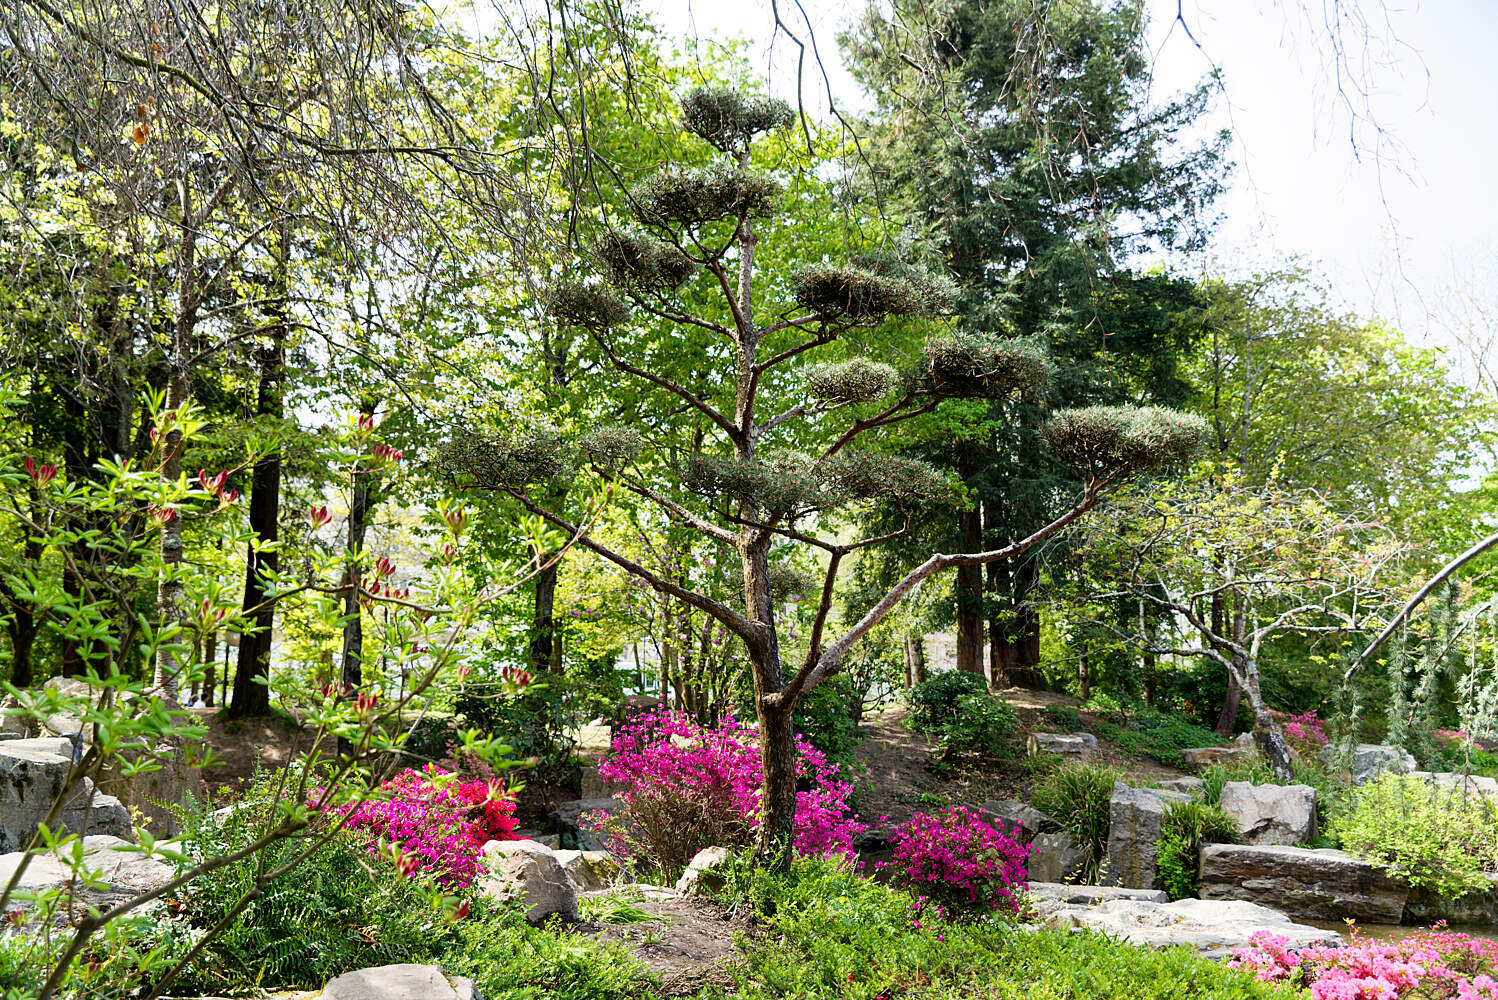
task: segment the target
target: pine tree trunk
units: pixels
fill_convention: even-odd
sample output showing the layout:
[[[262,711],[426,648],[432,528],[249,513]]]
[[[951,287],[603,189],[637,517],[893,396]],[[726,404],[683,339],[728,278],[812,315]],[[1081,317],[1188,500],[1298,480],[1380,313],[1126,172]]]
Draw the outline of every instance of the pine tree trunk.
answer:
[[[554,564],[537,573],[534,583],[534,604],[529,645],[529,669],[532,674],[538,676],[554,670],[553,655],[555,640],[554,605],[559,566]],[[550,554],[542,559],[550,559]]]
[[[956,666],[958,670],[983,675],[985,671],[984,662],[983,580],[981,567],[959,567],[956,580]],[[962,512],[961,523],[964,551],[980,551],[982,544],[981,518],[978,509]]]
[[[764,758],[763,769],[763,784],[758,852],[767,863],[779,871],[788,867],[794,836],[794,825],[797,797],[793,717],[792,710],[766,712],[761,701],[757,714]]]

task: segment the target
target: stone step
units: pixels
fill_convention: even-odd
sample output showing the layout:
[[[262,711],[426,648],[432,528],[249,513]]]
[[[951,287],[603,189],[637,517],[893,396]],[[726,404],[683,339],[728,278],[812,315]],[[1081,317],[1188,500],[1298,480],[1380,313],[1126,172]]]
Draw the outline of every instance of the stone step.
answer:
[[[1349,918],[1366,923],[1400,923],[1409,890],[1374,864],[1337,850],[1314,850],[1296,847],[1204,844],[1200,856],[1199,895],[1207,900],[1238,900],[1270,905],[1295,919],[1334,922]]]

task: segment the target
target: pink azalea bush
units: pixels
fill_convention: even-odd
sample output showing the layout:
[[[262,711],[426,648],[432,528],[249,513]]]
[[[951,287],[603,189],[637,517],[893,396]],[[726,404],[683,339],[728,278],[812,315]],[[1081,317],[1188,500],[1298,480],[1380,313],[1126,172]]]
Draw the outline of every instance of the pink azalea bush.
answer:
[[[1320,719],[1314,710],[1297,715],[1290,713],[1270,710],[1271,716],[1279,722],[1286,738],[1292,748],[1303,755],[1313,756],[1330,741],[1325,729],[1325,721]]]
[[[1427,931],[1418,931],[1399,941],[1366,941],[1355,938],[1349,945],[1338,947],[1312,946],[1292,951],[1285,937],[1262,931],[1252,936],[1250,948],[1235,952],[1228,966],[1254,970],[1260,980],[1306,988],[1313,1000],[1397,1000],[1408,997],[1424,1000],[1498,1000],[1498,979],[1493,978],[1498,962],[1498,943],[1446,930],[1438,925]]]
[[[981,813],[959,806],[932,813],[918,813],[894,830],[893,860],[879,863],[878,867],[888,872],[894,885],[909,889],[947,909],[964,912],[1019,911],[1026,878],[1027,847],[990,824]]]
[[[514,800],[497,781],[464,780],[431,764],[422,770],[408,769],[382,785],[376,797],[339,812],[347,817],[345,829],[366,840],[372,853],[393,855],[402,874],[429,872],[445,885],[456,888],[469,885],[479,871],[482,846],[490,840],[509,840],[516,826]]]
[[[681,871],[697,851],[708,846],[745,846],[752,842],[758,822],[762,775],[762,754],[756,731],[729,716],[715,728],[703,727],[681,712],[661,711],[636,714],[616,731],[610,756],[599,768],[601,775],[624,788],[616,795],[625,805],[615,816],[596,811],[584,817],[585,824],[602,832],[612,853],[622,859],[643,859],[669,874]],[[853,787],[819,751],[797,735],[797,774],[806,790],[798,791],[793,842],[797,853],[830,857],[852,856],[852,837],[866,828],[852,816],[847,801]]]

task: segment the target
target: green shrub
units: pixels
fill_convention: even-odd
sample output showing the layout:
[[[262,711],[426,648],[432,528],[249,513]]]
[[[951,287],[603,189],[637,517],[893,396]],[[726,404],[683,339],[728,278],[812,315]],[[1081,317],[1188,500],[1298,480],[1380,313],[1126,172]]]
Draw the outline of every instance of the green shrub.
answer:
[[[1197,889],[1199,852],[1203,843],[1238,843],[1240,838],[1237,822],[1218,806],[1195,802],[1175,802],[1167,807],[1162,824],[1161,837],[1157,844],[1157,865],[1165,889],[1172,900],[1183,899],[1194,895]]]
[[[1045,707],[1042,713],[1042,718],[1047,725],[1071,732],[1081,731],[1083,727],[1082,719],[1079,711],[1075,707],[1053,704]]]
[[[1240,759],[1210,765],[1201,772],[1204,785],[1199,795],[1200,801],[1208,805],[1215,806],[1219,804],[1225,783],[1245,781],[1255,784],[1277,784],[1273,771],[1261,757],[1252,757],[1246,760]]]
[[[288,874],[271,880],[231,924],[200,953],[173,991],[192,989],[205,993],[264,985],[289,988],[320,988],[328,979],[350,970],[373,965],[430,961],[442,948],[449,933],[441,891],[423,878],[397,878],[392,864],[370,854],[364,846],[336,838]],[[183,916],[195,926],[213,927],[253,890],[260,867],[255,854],[205,874],[191,884]],[[264,828],[269,812],[263,801],[241,803],[220,823],[208,812],[190,821],[183,834],[184,850],[192,857],[217,857],[254,842]],[[262,856],[268,871],[309,847],[310,840],[298,838],[273,844]]]
[[[942,727],[938,755],[939,769],[950,769],[969,759],[997,759],[1012,755],[1015,734],[1020,726],[1014,707],[1002,699],[984,693],[976,695],[965,695],[957,700],[956,715]]]
[[[1121,770],[1103,765],[1079,764],[1063,764],[1057,768],[1036,787],[1033,798],[1036,808],[1050,815],[1075,836],[1088,852],[1087,873],[1088,881],[1095,880],[1099,864],[1105,855],[1110,819],[1110,805],[1114,784],[1125,777]]]
[[[1240,1000],[1294,997],[1293,991],[1258,982],[1249,971],[1231,969],[1201,958],[1188,949],[1146,950],[1101,935],[1013,926],[1003,921],[945,922],[894,888],[861,878],[824,860],[797,858],[787,878],[741,869],[731,875],[725,895],[730,904],[753,906],[769,926],[745,942],[745,960],[730,967],[732,987],[699,993],[701,1000],[787,1000],[875,1000],[880,997],[935,1000],[1109,1000],[1125,995],[1132,1000]]]
[[[1425,887],[1445,896],[1457,896],[1488,885],[1483,875],[1498,869],[1498,818],[1493,805],[1481,796],[1468,795],[1458,789],[1437,787],[1422,777],[1387,773],[1356,790],[1350,807],[1333,815],[1329,830],[1346,850],[1382,865],[1393,875],[1414,887]]]
[[[499,697],[506,687],[500,682],[473,681],[464,686],[455,701],[454,713],[463,727],[476,729],[512,747],[516,759],[535,758],[541,766],[569,765],[575,743],[568,734],[568,718],[564,698],[566,681],[549,674],[544,681],[531,682],[519,696]]]
[[[951,670],[939,673],[930,679],[914,686],[907,695],[910,707],[909,719],[911,726],[921,732],[939,733],[958,716],[958,702],[965,696],[987,694],[987,684],[981,675],[963,671]]]
[[[798,703],[794,718],[795,731],[799,733],[831,762],[838,765],[845,775],[851,774],[856,763],[856,752],[861,742],[855,717],[856,705],[854,699],[861,698],[861,692],[856,692],[853,678],[839,674],[816,688]]]
[[[1121,750],[1132,755],[1148,756],[1166,765],[1179,768],[1184,764],[1180,751],[1184,749],[1219,745],[1224,741],[1212,730],[1198,725],[1187,717],[1144,711],[1119,717],[1122,721],[1107,722],[1100,725],[1098,735],[1114,744]]]

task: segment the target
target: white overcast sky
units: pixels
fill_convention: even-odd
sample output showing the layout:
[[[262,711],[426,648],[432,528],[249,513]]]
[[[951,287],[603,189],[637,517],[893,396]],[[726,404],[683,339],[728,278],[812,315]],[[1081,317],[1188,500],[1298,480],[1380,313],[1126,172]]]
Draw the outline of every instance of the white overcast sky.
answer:
[[[1398,320],[1412,340],[1445,346],[1451,342],[1450,310],[1464,294],[1498,304],[1498,202],[1493,183],[1498,154],[1498,0],[1235,0],[1182,0],[1182,15],[1200,47],[1175,22],[1177,0],[1149,0],[1156,93],[1162,97],[1192,84],[1215,65],[1222,70],[1226,92],[1215,113],[1234,133],[1232,186],[1219,207],[1226,214],[1213,251],[1216,272],[1243,272],[1297,256],[1324,275],[1341,302],[1363,314],[1377,312]],[[755,66],[765,72],[775,93],[794,96],[795,49],[783,36],[772,45],[770,0],[642,0],[657,22],[681,38],[745,36]],[[837,30],[863,8],[862,0],[804,0],[838,103],[857,109],[861,98],[839,63]],[[1373,36],[1369,45],[1356,22],[1344,23],[1345,66],[1356,76],[1347,87],[1363,120],[1354,125],[1337,87],[1323,8],[1363,13]],[[786,18],[797,14],[791,0],[780,0]],[[1366,108],[1355,94],[1367,90]]]

